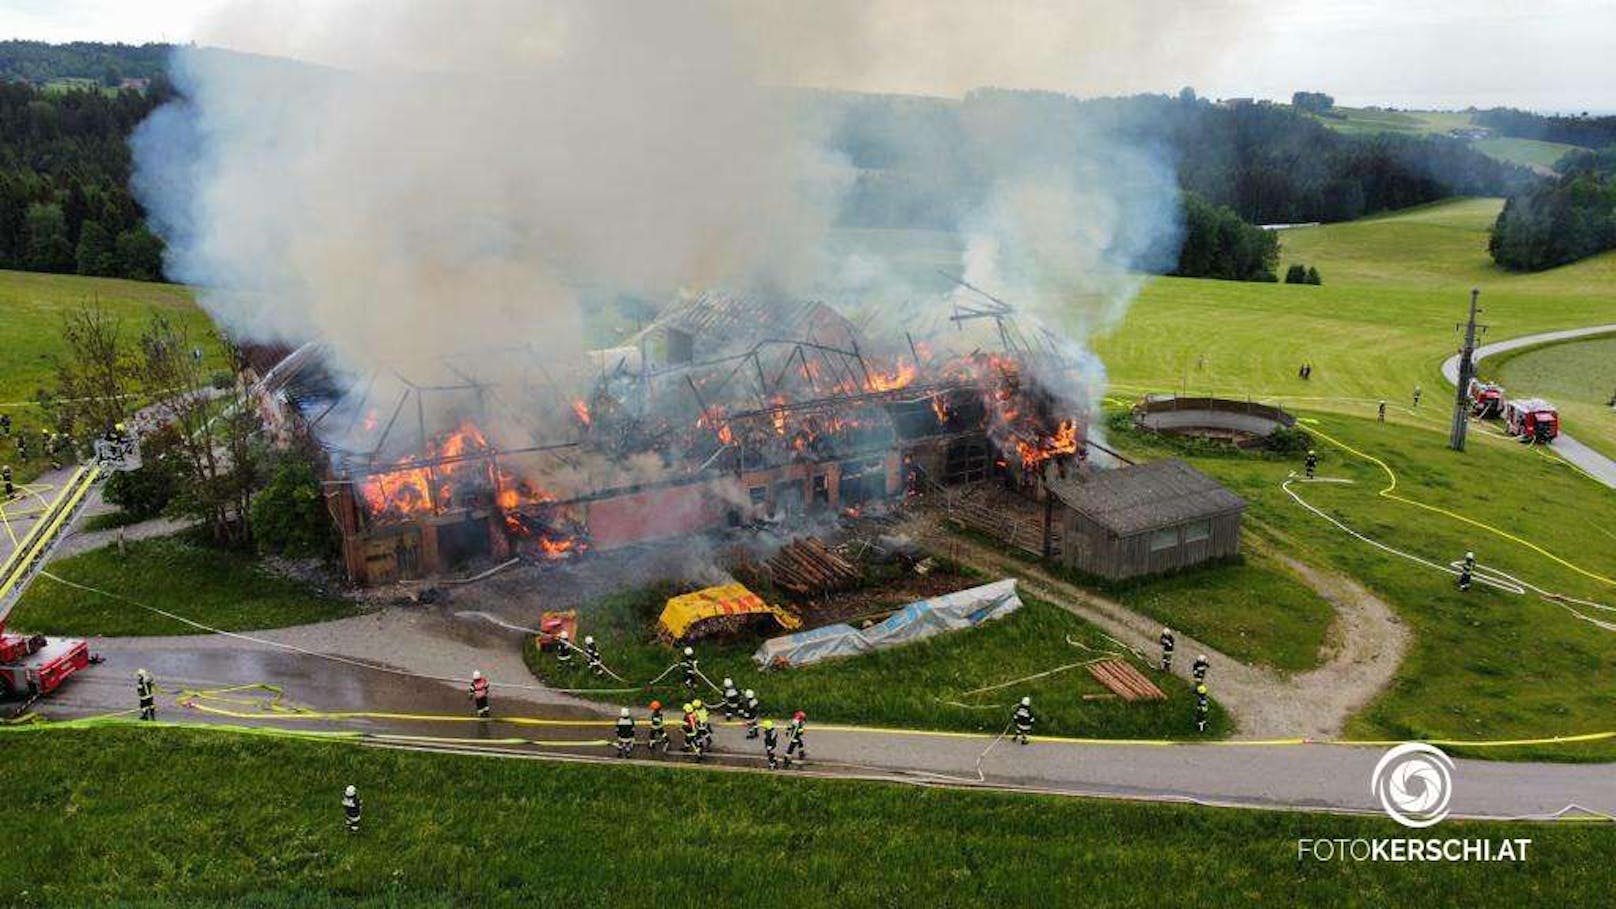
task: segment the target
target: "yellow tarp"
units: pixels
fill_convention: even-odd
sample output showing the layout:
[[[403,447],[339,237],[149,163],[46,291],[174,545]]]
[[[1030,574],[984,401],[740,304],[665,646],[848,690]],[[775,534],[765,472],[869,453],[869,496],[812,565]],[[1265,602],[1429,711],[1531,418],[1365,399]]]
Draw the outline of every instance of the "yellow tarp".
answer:
[[[771,615],[783,627],[789,630],[801,627],[800,619],[788,611],[769,605],[743,585],[736,583],[712,587],[670,598],[666,603],[659,619],[661,633],[678,640],[696,623],[709,618],[732,615],[763,614]]]

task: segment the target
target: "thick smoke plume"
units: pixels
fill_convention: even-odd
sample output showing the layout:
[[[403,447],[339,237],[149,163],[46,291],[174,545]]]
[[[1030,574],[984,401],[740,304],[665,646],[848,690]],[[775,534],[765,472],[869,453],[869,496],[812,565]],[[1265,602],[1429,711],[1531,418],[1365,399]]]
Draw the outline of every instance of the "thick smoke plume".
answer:
[[[654,300],[715,285],[819,296],[864,308],[871,330],[940,323],[951,302],[930,267],[917,271],[830,228],[847,215],[848,190],[869,173],[837,138],[836,106],[793,104],[778,86],[862,69],[842,57],[880,46],[902,4],[829,3],[813,15],[740,3],[400,2],[227,5],[201,40],[291,53],[320,65],[199,49],[178,50],[173,71],[182,99],[156,113],[136,134],[137,191],[169,245],[169,277],[199,285],[202,302],[226,328],[247,339],[323,340],[341,365],[362,376],[380,365],[522,343],[557,361],[575,361],[586,347],[586,310],[626,294]],[[910,193],[960,252],[950,269],[1016,303],[1028,328],[1086,365],[1082,383],[1059,391],[1085,410],[1103,387],[1103,374],[1084,346],[1090,333],[1118,321],[1142,282],[1139,269],[1159,266],[1177,250],[1177,195],[1170,162],[1093,124],[1061,96],[989,91],[966,96],[945,128],[916,124],[886,130],[887,155],[923,177]],[[1083,28],[1078,57],[1140,42],[1142,23],[1099,3],[1066,11]],[[983,60],[969,29],[909,61],[882,56],[881,79],[922,83],[956,59]]]

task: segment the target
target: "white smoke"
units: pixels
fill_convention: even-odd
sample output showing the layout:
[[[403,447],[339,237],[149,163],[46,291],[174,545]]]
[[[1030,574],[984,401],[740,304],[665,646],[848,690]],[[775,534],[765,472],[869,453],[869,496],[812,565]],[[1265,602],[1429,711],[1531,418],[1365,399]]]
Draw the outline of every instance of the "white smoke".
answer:
[[[765,84],[825,83],[831,71],[870,72],[885,85],[953,79],[958,59],[982,66],[984,37],[982,11],[967,3],[920,14],[901,4],[835,2],[805,10],[718,0],[675,4],[502,0],[288,3],[227,3],[199,40],[280,51],[320,65],[196,49],[177,50],[172,73],[183,100],[156,113],[135,135],[136,189],[168,245],[168,275],[198,286],[201,303],[228,329],[247,339],[323,340],[356,376],[382,366],[521,343],[549,362],[578,360],[604,303],[626,293],[653,300],[716,284],[762,286],[787,294],[813,291],[876,308],[874,326],[897,338],[917,324],[938,324],[952,299],[929,265],[918,278],[900,250],[824,243],[855,173],[827,138],[836,125]],[[1149,270],[1171,260],[1178,240],[1177,193],[1170,160],[1087,119],[1063,96],[982,91],[965,97],[950,132],[897,123],[885,138],[919,181],[920,208],[950,222],[945,232],[963,251],[953,271],[1017,305],[1024,328],[1061,346],[1086,371],[1080,387],[1059,390],[1077,410],[1093,405],[1105,381],[1086,339],[1121,319]],[[1158,17],[1087,2],[1037,13],[1079,38],[1070,53],[1079,90],[1117,49],[1145,45]],[[894,22],[918,36],[893,45]],[[1017,34],[1053,34],[1028,19]]]

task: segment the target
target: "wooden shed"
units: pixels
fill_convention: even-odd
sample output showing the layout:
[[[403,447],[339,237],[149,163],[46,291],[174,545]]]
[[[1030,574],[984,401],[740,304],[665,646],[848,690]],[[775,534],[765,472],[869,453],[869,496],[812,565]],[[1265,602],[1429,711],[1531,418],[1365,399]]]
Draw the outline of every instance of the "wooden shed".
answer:
[[[1181,460],[1173,459],[1095,473],[1084,480],[1070,479],[1049,482],[1047,490],[1061,505],[1062,540],[1059,559],[1068,566],[1099,577],[1121,579],[1176,570],[1238,554],[1244,500]]]

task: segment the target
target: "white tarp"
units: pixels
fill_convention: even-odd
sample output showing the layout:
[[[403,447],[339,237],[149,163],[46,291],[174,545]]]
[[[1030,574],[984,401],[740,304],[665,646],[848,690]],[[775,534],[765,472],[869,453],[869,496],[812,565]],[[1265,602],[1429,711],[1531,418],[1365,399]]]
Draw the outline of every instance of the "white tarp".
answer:
[[[1008,614],[1021,607],[1022,603],[1016,592],[1016,580],[1012,578],[908,604],[880,623],[863,630],[844,624],[825,626],[764,641],[753,657],[761,667],[806,665],[830,658],[849,656],[902,645],[944,632],[965,629]]]

